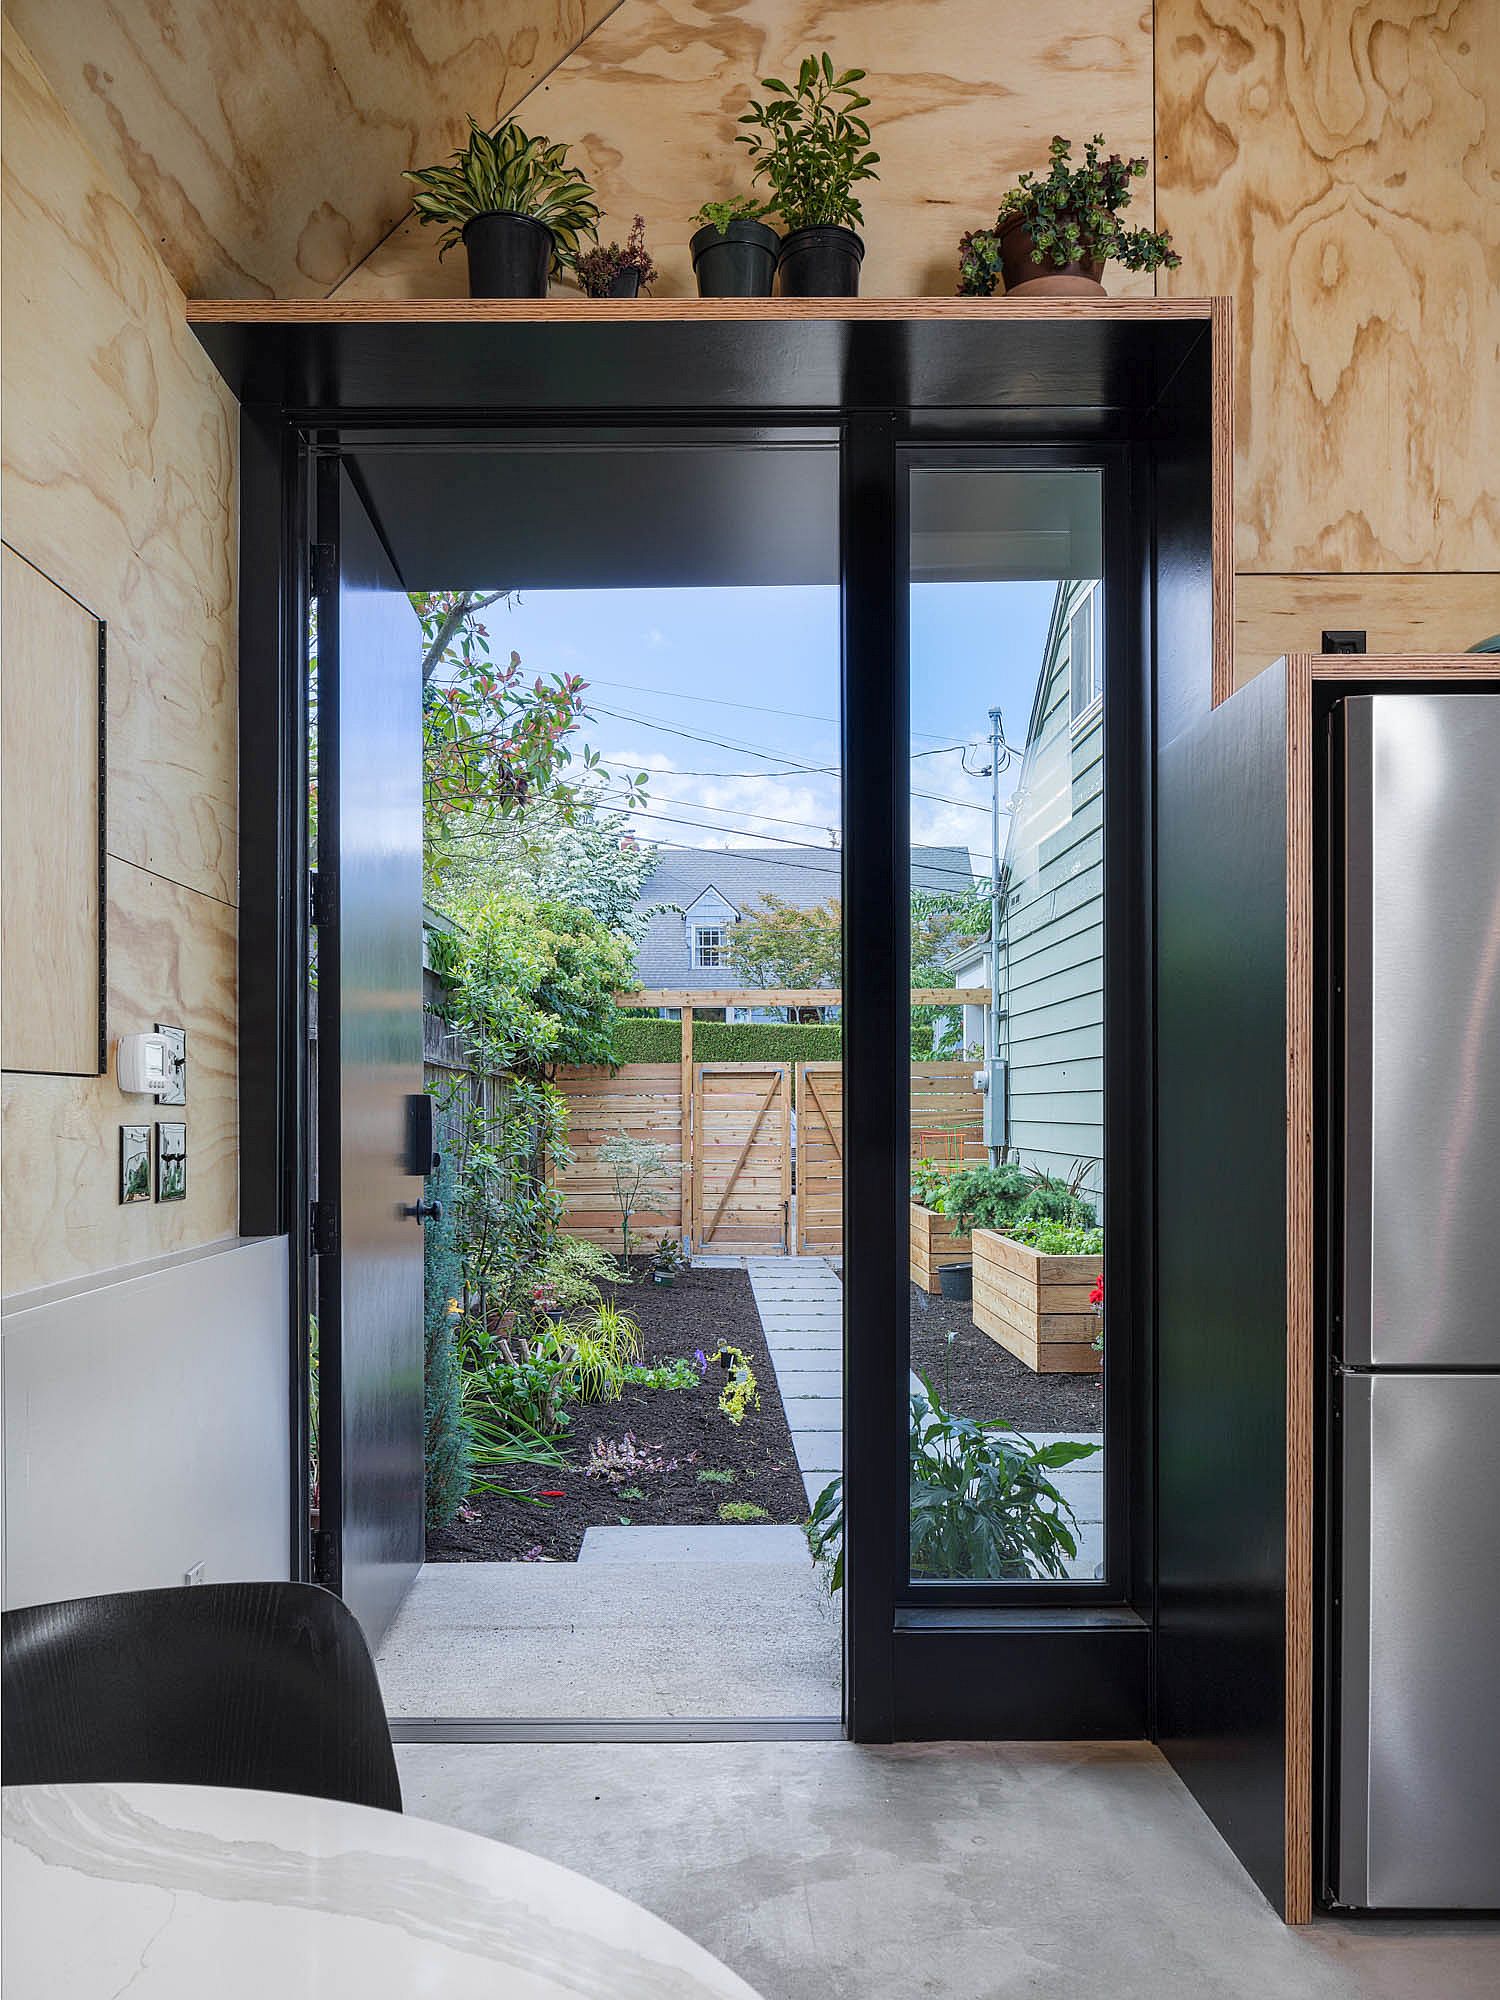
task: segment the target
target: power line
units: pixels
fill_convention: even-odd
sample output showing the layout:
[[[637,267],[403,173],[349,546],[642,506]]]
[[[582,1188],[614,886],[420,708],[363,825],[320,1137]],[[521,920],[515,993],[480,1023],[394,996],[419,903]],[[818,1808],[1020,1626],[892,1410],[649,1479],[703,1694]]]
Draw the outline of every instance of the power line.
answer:
[[[690,701],[701,704],[727,707],[750,712],[776,715],[824,723],[834,727],[840,727],[840,718],[804,712],[786,710],[782,708],[734,701],[727,698],[688,694],[682,691],[657,688],[595,675],[586,678],[585,686],[603,685],[622,688],[674,700]],[[911,734],[927,741],[947,743],[947,739],[930,732],[912,730]],[[962,747],[954,743],[953,748]]]

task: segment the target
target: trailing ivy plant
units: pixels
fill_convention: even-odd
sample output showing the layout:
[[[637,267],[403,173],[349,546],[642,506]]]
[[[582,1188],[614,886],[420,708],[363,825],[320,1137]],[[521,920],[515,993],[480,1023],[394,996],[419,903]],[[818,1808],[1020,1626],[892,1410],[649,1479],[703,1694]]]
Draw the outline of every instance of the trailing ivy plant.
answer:
[[[1168,231],[1125,228],[1119,218],[1132,199],[1132,184],[1146,175],[1148,163],[1144,156],[1125,160],[1118,152],[1102,157],[1103,135],[1096,135],[1085,144],[1082,164],[1073,165],[1071,140],[1055,135],[1049,147],[1049,170],[1043,178],[1028,170],[1019,175],[1017,185],[1003,196],[993,230],[970,231],[959,241],[959,293],[987,297],[995,292],[1001,269],[1000,238],[1017,221],[1025,223],[1037,261],[1057,267],[1117,263],[1129,270],[1148,271],[1181,266]]]
[[[931,1383],[925,1378],[909,1399],[909,1486],[910,1562],[913,1575],[947,1579],[1062,1578],[1077,1554],[1076,1515],[1049,1475],[1096,1453],[1097,1445],[1062,1439],[1040,1447],[1007,1424],[961,1417],[944,1407]],[[844,1502],[841,1476],[822,1490],[807,1527],[813,1558],[828,1565],[829,1589],[840,1590],[844,1580]]]
[[[402,173],[417,190],[412,203],[420,223],[443,225],[440,257],[461,240],[465,223],[479,215],[507,212],[526,216],[548,227],[554,240],[557,267],[574,265],[585,239],[592,239],[600,212],[591,186],[582,173],[567,163],[567,145],[528,135],[512,120],[491,135],[470,116],[468,145],[451,156],[452,163]]]
[[[818,226],[856,227],[863,222],[862,204],[853,192],[856,183],[880,178],[875,170],[880,155],[870,149],[870,127],[861,114],[871,103],[857,88],[867,73],[859,68],[836,73],[830,54],[804,57],[794,86],[772,76],[761,80],[768,96],[765,102],[753,101],[737,122],[752,129],[736,136],[754,160],[752,178],[765,184],[770,194],[769,208],[777,211],[789,230]]]

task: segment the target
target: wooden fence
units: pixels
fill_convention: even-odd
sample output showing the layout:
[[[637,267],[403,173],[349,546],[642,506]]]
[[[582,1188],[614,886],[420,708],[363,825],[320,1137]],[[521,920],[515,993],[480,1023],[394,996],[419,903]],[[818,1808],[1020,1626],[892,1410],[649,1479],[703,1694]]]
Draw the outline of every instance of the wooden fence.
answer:
[[[664,1172],[650,1204],[632,1217],[632,1232],[642,1240],[670,1233],[701,1253],[839,1255],[842,1249],[843,1071],[839,1062],[751,1062],[628,1064],[613,1073],[603,1068],[565,1068],[556,1079],[567,1103],[571,1164],[559,1173],[568,1232],[611,1246],[620,1242],[620,1217],[610,1169],[599,1149],[620,1133],[657,1143],[664,1153]],[[974,1089],[972,1062],[928,1062],[911,1064],[912,1157],[934,1154],[956,1162],[983,1162],[982,1099]]]

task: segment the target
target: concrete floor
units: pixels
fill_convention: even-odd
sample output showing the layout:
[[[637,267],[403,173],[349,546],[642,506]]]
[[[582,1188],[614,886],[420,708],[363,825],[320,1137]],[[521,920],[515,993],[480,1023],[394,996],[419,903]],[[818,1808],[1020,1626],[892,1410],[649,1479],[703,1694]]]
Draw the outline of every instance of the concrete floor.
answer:
[[[774,1560],[744,1560],[746,1536],[769,1532],[716,1526],[705,1533],[724,1537],[722,1559],[684,1560],[675,1541],[668,1560],[592,1560],[566,1564],[452,1563],[425,1565],[375,1656],[386,1711],[394,1718],[423,1718],[838,1717],[841,1705],[841,1617],[816,1574],[800,1530],[769,1531]],[[654,1530],[621,1530],[650,1540]]]
[[[770,2000],[1016,2000],[1492,2000],[1500,1990],[1500,1924],[1324,1923],[1289,1932],[1262,1899],[1164,1761],[1146,1745],[930,1745],[779,1744],[404,1746],[397,1750],[407,1811],[505,1840],[568,1865],[630,1896],[706,1946]]]

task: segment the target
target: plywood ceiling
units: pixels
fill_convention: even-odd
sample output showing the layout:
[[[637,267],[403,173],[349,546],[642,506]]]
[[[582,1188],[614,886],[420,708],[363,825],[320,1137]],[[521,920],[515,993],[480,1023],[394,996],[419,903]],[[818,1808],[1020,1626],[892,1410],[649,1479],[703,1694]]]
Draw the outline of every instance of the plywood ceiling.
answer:
[[[734,143],[735,121],[761,76],[785,73],[805,51],[828,48],[841,66],[864,66],[882,180],[865,190],[867,257],[860,287],[867,297],[946,294],[955,288],[957,239],[965,228],[993,220],[1000,192],[1021,168],[1043,164],[1052,132],[1102,133],[1120,150],[1149,156],[1152,149],[1152,10],[1140,0],[1093,0],[1061,6],[998,4],[998,0],[626,0],[532,93],[522,114],[526,126],[572,142],[604,202],[604,235],[623,238],[636,211],[645,216],[665,296],[695,290],[686,247],[696,206],[746,186],[747,156]],[[406,222],[341,289],[340,297],[441,296],[466,290],[464,258],[456,252],[439,265],[433,233]],[[1152,281],[1116,273],[1111,291],[1149,295]],[[1137,204],[1149,216],[1152,191],[1145,182]]]
[[[460,141],[467,111],[493,123],[610,13],[619,0],[174,0],[6,0],[6,10],[63,104],[185,291],[196,295],[301,297],[325,295],[392,227],[408,208],[401,169],[439,158]]]
[[[1157,0],[1158,212],[1185,260],[1161,289],[1235,296],[1237,352],[1237,559],[1241,571],[1493,570],[1500,549],[1500,135],[1500,7],[1495,0]]]

